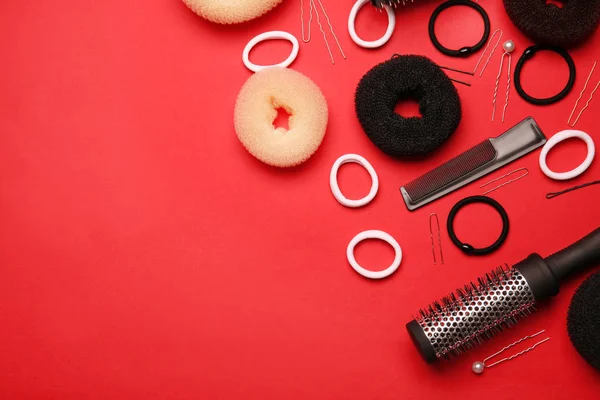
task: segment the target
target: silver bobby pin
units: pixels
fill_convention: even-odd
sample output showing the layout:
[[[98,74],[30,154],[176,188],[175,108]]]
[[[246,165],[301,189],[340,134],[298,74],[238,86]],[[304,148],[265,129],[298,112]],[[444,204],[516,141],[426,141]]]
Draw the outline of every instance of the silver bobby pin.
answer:
[[[510,176],[520,171],[525,171],[525,173],[517,177],[495,187],[483,193],[483,195],[487,194],[498,189],[517,181],[523,178],[529,174],[529,173],[528,169],[524,167],[525,168],[522,168],[516,169],[508,173],[481,185],[480,188],[482,188],[490,184],[498,181],[502,179]]]
[[[441,232],[438,217],[436,213],[432,213],[430,216],[429,224],[432,250],[434,265],[436,265],[436,257],[435,252],[434,237],[432,223],[433,218],[435,218],[436,224],[438,241],[438,245],[440,253],[441,260],[441,264],[444,264],[444,260],[442,248],[441,237]]]
[[[346,56],[341,46],[335,33],[331,23],[328,15],[323,5],[321,0],[316,0],[318,1],[321,8],[329,26],[331,33],[333,36],[342,55],[345,60]]]
[[[497,29],[492,35],[489,40],[476,65],[473,72],[473,76],[475,74],[485,54],[489,48],[492,41],[495,36],[499,33],[499,35],[495,44],[488,56],[488,57],[479,75],[481,77],[488,65],[503,35],[503,31],[501,29]]]
[[[486,368],[490,368],[499,364],[506,361],[509,361],[526,353],[534,349],[539,345],[551,339],[549,337],[524,350],[509,357],[500,360],[486,366],[486,362],[502,353],[507,350],[520,343],[526,340],[537,336],[546,331],[544,330],[537,333],[523,338],[505,347],[498,352],[486,358],[483,362],[477,360],[472,366],[472,371],[477,374],[482,374]]]
[[[305,36],[304,10],[304,6],[303,8],[304,0],[300,0],[300,4],[301,12],[300,17],[301,21],[302,37],[303,42],[307,43],[310,42],[311,38],[311,27],[313,16],[313,12],[312,1],[309,0],[309,4],[310,14],[307,30],[309,35]]]
[[[590,95],[590,97],[586,103],[586,104],[582,110],[580,112],[573,126],[578,122],[580,118],[583,113],[589,106],[592,100],[595,93],[598,89],[600,86],[600,81],[599,81]]]
[[[593,66],[582,90],[577,100],[576,101],[572,111],[567,122],[567,125],[572,128],[576,125],[583,113],[589,106],[592,100],[595,93],[600,85],[600,80],[592,92],[586,104],[580,112],[577,117],[573,124],[571,126],[571,120],[574,114],[579,102],[583,96],[584,93],[587,89],[590,79],[594,72],[597,62],[596,60],[593,65]]]
[[[333,65],[335,63],[325,32],[321,23],[320,20],[319,14],[314,3],[314,0],[310,0],[311,5],[315,10],[316,17],[317,23],[322,34],[328,51]]]
[[[502,73],[505,55],[508,59],[508,66],[506,95],[505,99],[505,103],[502,116],[502,123],[505,119],[506,110],[508,106],[510,89],[511,77],[511,63],[512,59],[511,54],[515,49],[515,45],[513,41],[509,40],[503,44],[504,52],[501,58],[500,66],[496,81],[495,89],[493,99],[493,105],[492,122],[495,118],[496,108],[496,104],[498,91],[500,78]]]

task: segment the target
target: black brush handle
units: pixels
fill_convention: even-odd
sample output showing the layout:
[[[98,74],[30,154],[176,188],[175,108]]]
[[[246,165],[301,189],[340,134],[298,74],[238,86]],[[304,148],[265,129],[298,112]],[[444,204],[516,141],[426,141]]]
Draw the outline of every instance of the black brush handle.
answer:
[[[546,262],[549,268],[559,281],[564,279],[569,276],[579,273],[592,266],[600,265],[600,228],[597,229],[568,247],[546,258]]]
[[[568,247],[544,259],[539,254],[532,254],[524,260],[514,266],[526,279],[534,295],[536,301],[540,301],[556,296],[559,292],[560,282],[568,277],[595,265],[600,265],[600,227],[594,231]]]

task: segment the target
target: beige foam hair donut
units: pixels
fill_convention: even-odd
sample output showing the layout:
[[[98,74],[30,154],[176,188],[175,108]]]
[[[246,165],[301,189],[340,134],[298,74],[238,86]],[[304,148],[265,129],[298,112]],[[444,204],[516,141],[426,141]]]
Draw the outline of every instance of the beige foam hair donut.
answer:
[[[184,3],[193,11],[200,16],[212,22],[223,24],[235,24],[245,22],[260,17],[278,5],[283,0],[234,0],[230,1],[224,0],[183,0]]]
[[[256,158],[269,165],[279,167],[293,167],[307,160],[316,152],[324,137],[328,121],[328,108],[326,100],[318,86],[311,80],[301,73],[291,69],[279,67],[269,67],[252,75],[243,86],[236,101],[234,113],[234,124],[237,135],[244,147]],[[289,114],[288,129],[274,127],[273,123],[278,113],[277,108],[283,108]]]

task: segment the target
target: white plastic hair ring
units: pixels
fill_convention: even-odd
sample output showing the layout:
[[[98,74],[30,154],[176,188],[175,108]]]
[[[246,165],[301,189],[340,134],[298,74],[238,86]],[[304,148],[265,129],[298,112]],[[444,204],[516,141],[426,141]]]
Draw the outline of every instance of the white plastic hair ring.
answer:
[[[577,177],[586,171],[590,166],[595,156],[595,146],[591,137],[586,132],[575,130],[566,130],[558,133],[551,137],[544,146],[540,154],[539,163],[541,169],[544,174],[550,178],[556,180],[568,180]],[[558,173],[551,170],[547,165],[546,158],[551,149],[558,144],[570,138],[577,138],[583,140],[587,146],[587,155],[584,161],[576,168],[570,171],[562,173]]]
[[[330,175],[330,185],[333,195],[339,203],[347,207],[354,208],[361,207],[371,202],[378,192],[379,184],[378,177],[372,165],[362,156],[355,154],[346,154],[337,159],[332,168]],[[338,184],[337,177],[339,168],[346,163],[357,163],[367,170],[370,175],[372,181],[372,185],[369,194],[362,199],[354,200],[350,200],[343,195]]]
[[[256,72],[269,67],[281,67],[285,68],[292,64],[292,63],[297,57],[299,50],[299,43],[296,37],[287,32],[281,31],[270,31],[258,35],[248,42],[243,52],[243,61],[246,67],[251,71]],[[289,58],[278,64],[263,66],[254,64],[249,60],[249,54],[253,47],[263,41],[274,39],[280,39],[287,40],[292,43],[293,48]]]
[[[347,259],[354,270],[364,277],[371,279],[380,279],[388,277],[397,270],[401,263],[402,257],[402,251],[400,246],[396,240],[392,236],[385,232],[378,230],[370,230],[359,233],[352,239],[347,248]],[[371,271],[366,269],[359,265],[354,256],[354,249],[357,244],[368,239],[377,239],[385,241],[395,249],[395,256],[393,262],[389,267],[381,271]]]
[[[357,1],[352,8],[349,16],[348,25],[348,31],[353,41],[359,46],[366,48],[377,48],[382,46],[389,41],[395,28],[396,19],[393,8],[388,5],[384,5],[388,18],[388,26],[384,36],[377,40],[373,41],[366,41],[360,38],[356,33],[355,22],[359,10],[366,4],[370,2],[370,0],[357,0]]]

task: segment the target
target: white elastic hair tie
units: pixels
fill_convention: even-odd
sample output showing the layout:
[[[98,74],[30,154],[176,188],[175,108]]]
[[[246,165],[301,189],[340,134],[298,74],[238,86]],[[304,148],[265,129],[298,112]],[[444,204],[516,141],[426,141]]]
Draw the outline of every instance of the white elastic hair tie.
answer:
[[[560,180],[568,180],[577,177],[586,171],[590,166],[595,156],[595,146],[591,137],[585,132],[577,130],[564,130],[551,137],[544,146],[540,154],[539,163],[542,172],[551,179]],[[570,171],[562,173],[558,173],[551,170],[548,168],[546,160],[547,156],[551,149],[558,144],[570,138],[577,138],[583,140],[587,146],[587,157],[578,167]]]
[[[288,67],[297,57],[299,50],[299,43],[296,37],[289,33],[284,31],[270,31],[258,35],[248,42],[243,52],[243,61],[246,67],[251,71],[256,72],[269,67]],[[249,54],[253,47],[262,41],[271,40],[274,39],[282,39],[287,40],[292,43],[293,48],[289,58],[278,64],[263,66],[254,64],[249,60]]]
[[[359,46],[366,48],[377,48],[382,46],[389,41],[395,28],[395,24],[396,20],[393,8],[387,5],[383,5],[388,15],[388,26],[384,36],[377,40],[373,41],[366,41],[357,36],[355,25],[355,21],[358,13],[361,8],[371,0],[358,0],[352,8],[349,16],[348,25],[349,34],[354,42]]]
[[[385,232],[378,230],[370,230],[359,233],[352,239],[347,248],[347,259],[354,270],[364,277],[372,279],[380,279],[388,277],[397,270],[400,265],[402,258],[402,251],[400,246],[396,240],[392,236]],[[387,269],[380,271],[371,271],[366,269],[359,265],[354,256],[354,249],[357,244],[368,239],[377,239],[385,241],[393,247],[395,251],[395,256],[393,262]]]
[[[379,187],[378,177],[372,165],[362,156],[355,154],[346,154],[337,159],[332,168],[330,175],[330,184],[333,195],[339,203],[347,207],[354,208],[361,207],[371,202],[376,195]],[[346,163],[357,163],[367,170],[370,175],[372,181],[372,185],[370,191],[366,197],[358,200],[350,200],[343,195],[338,184],[337,177],[339,168]]]

